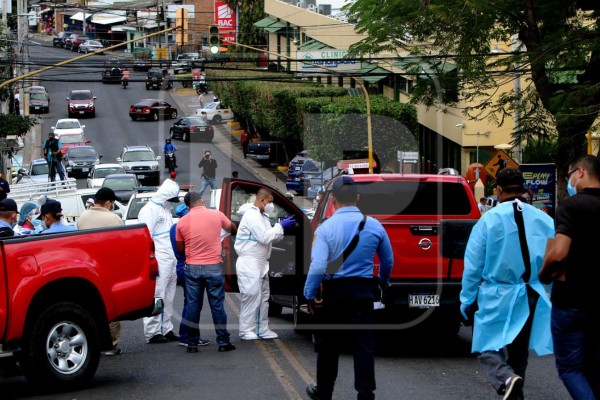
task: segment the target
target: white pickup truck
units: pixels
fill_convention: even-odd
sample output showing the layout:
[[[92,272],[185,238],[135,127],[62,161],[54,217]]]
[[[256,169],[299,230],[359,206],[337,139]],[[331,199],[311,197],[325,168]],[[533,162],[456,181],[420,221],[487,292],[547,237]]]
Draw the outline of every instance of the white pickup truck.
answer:
[[[183,53],[178,55],[176,59],[171,64],[174,75],[182,72],[190,72],[194,68],[201,68],[206,60],[205,58],[201,57],[200,53]]]

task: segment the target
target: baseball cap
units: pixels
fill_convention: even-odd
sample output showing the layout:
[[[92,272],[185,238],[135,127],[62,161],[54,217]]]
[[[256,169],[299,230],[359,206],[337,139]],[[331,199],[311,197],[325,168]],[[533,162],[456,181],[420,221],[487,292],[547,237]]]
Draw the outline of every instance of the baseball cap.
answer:
[[[13,199],[7,198],[0,201],[0,211],[13,211],[18,213],[18,208],[16,203]]]
[[[96,193],[95,197],[96,201],[113,201],[118,200],[118,199],[114,191],[110,188],[106,187],[101,187]]]
[[[343,175],[341,176],[335,177],[331,183],[331,186],[334,197],[342,192],[350,194],[350,193],[357,194],[357,189],[356,184],[352,178],[347,175]]]
[[[522,173],[520,170],[513,168],[505,168],[496,174],[496,184],[504,189],[524,189],[524,178]]]
[[[176,178],[177,174],[175,171],[173,171],[170,173],[170,177],[172,178]]]
[[[52,212],[58,213],[62,211],[62,207],[60,202],[55,200],[49,200],[41,206],[41,209],[40,216]]]

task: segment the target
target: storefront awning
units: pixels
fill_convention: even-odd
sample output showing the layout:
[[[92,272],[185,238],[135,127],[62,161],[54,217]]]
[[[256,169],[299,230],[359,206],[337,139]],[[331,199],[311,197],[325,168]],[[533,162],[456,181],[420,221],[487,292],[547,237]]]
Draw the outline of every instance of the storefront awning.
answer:
[[[267,17],[253,24],[254,26],[258,28],[262,28],[272,33],[277,31],[287,26],[286,23],[280,21],[276,19],[269,17]]]
[[[118,16],[98,15],[94,15],[91,21],[92,23],[102,25],[109,25],[126,21],[126,17],[124,16]]]
[[[391,71],[385,69],[369,63],[367,62],[362,62],[359,72],[361,75],[360,77],[361,79],[370,83],[376,83],[383,79],[387,78],[391,73]]]
[[[305,42],[298,46],[298,50],[307,51],[315,50],[328,49],[332,49],[332,47],[321,42],[313,39],[310,40]]]
[[[85,13],[85,18],[84,16],[84,13],[80,12],[77,13],[70,17],[71,20],[83,21],[83,19],[87,19],[86,20],[92,16],[92,14]]]
[[[135,31],[137,30],[136,27],[126,26],[123,25],[119,26],[114,26],[110,28],[112,32],[120,32],[131,31]]]
[[[414,57],[407,57],[399,61],[392,63],[392,65],[410,73],[430,75],[436,75],[450,72],[456,69],[456,65],[450,62],[435,60],[427,61],[429,60],[424,60]]]

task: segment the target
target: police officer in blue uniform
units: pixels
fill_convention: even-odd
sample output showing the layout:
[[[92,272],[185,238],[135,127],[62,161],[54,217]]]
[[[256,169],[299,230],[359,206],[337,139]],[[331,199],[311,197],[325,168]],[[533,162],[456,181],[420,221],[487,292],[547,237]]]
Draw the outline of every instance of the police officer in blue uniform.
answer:
[[[380,259],[379,278],[384,285],[388,284],[393,264],[393,250],[388,236],[382,225],[373,218],[364,216],[356,205],[359,198],[356,184],[350,176],[345,175],[335,178],[331,183],[332,201],[336,210],[331,218],[322,223],[316,231],[312,250],[311,261],[304,292],[310,310],[321,323],[329,325],[345,325],[339,328],[318,330],[316,346],[317,356],[317,385],[309,384],[306,390],[310,399],[331,400],[337,374],[340,346],[345,338],[349,339],[354,356],[355,385],[358,400],[371,400],[375,398],[374,343],[375,343],[373,331],[360,326],[374,323],[373,303],[375,299],[373,261],[376,253]],[[327,272],[329,265],[338,262],[339,256],[346,253],[340,267],[332,274]],[[351,252],[345,251],[358,234],[358,242]],[[317,299],[318,291],[323,282],[322,299]]]

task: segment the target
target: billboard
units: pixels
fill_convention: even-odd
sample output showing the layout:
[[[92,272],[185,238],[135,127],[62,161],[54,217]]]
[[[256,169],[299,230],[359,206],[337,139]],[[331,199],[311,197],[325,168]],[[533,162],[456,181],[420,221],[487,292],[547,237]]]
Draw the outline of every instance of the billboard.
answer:
[[[235,11],[231,9],[227,3],[222,1],[215,1],[214,5],[215,9],[215,23],[219,28],[219,32],[230,31],[236,31],[236,16]]]
[[[297,58],[300,62],[303,60],[315,65],[299,64],[300,70],[305,71],[317,69],[316,65],[321,65],[325,67],[339,71],[355,71],[360,69],[360,62],[355,60],[344,60],[343,58],[348,54],[348,50],[328,49],[322,49],[324,50],[308,51],[297,51]]]
[[[176,13],[177,9],[179,9],[184,8],[188,10],[188,19],[192,19],[195,18],[195,6],[193,5],[168,5],[167,8],[167,18],[170,19],[176,19]]]
[[[536,207],[544,211],[554,219],[556,204],[556,168],[555,164],[547,163],[549,164],[521,164],[519,168],[523,173],[525,184],[526,193],[531,197],[531,204]]]

